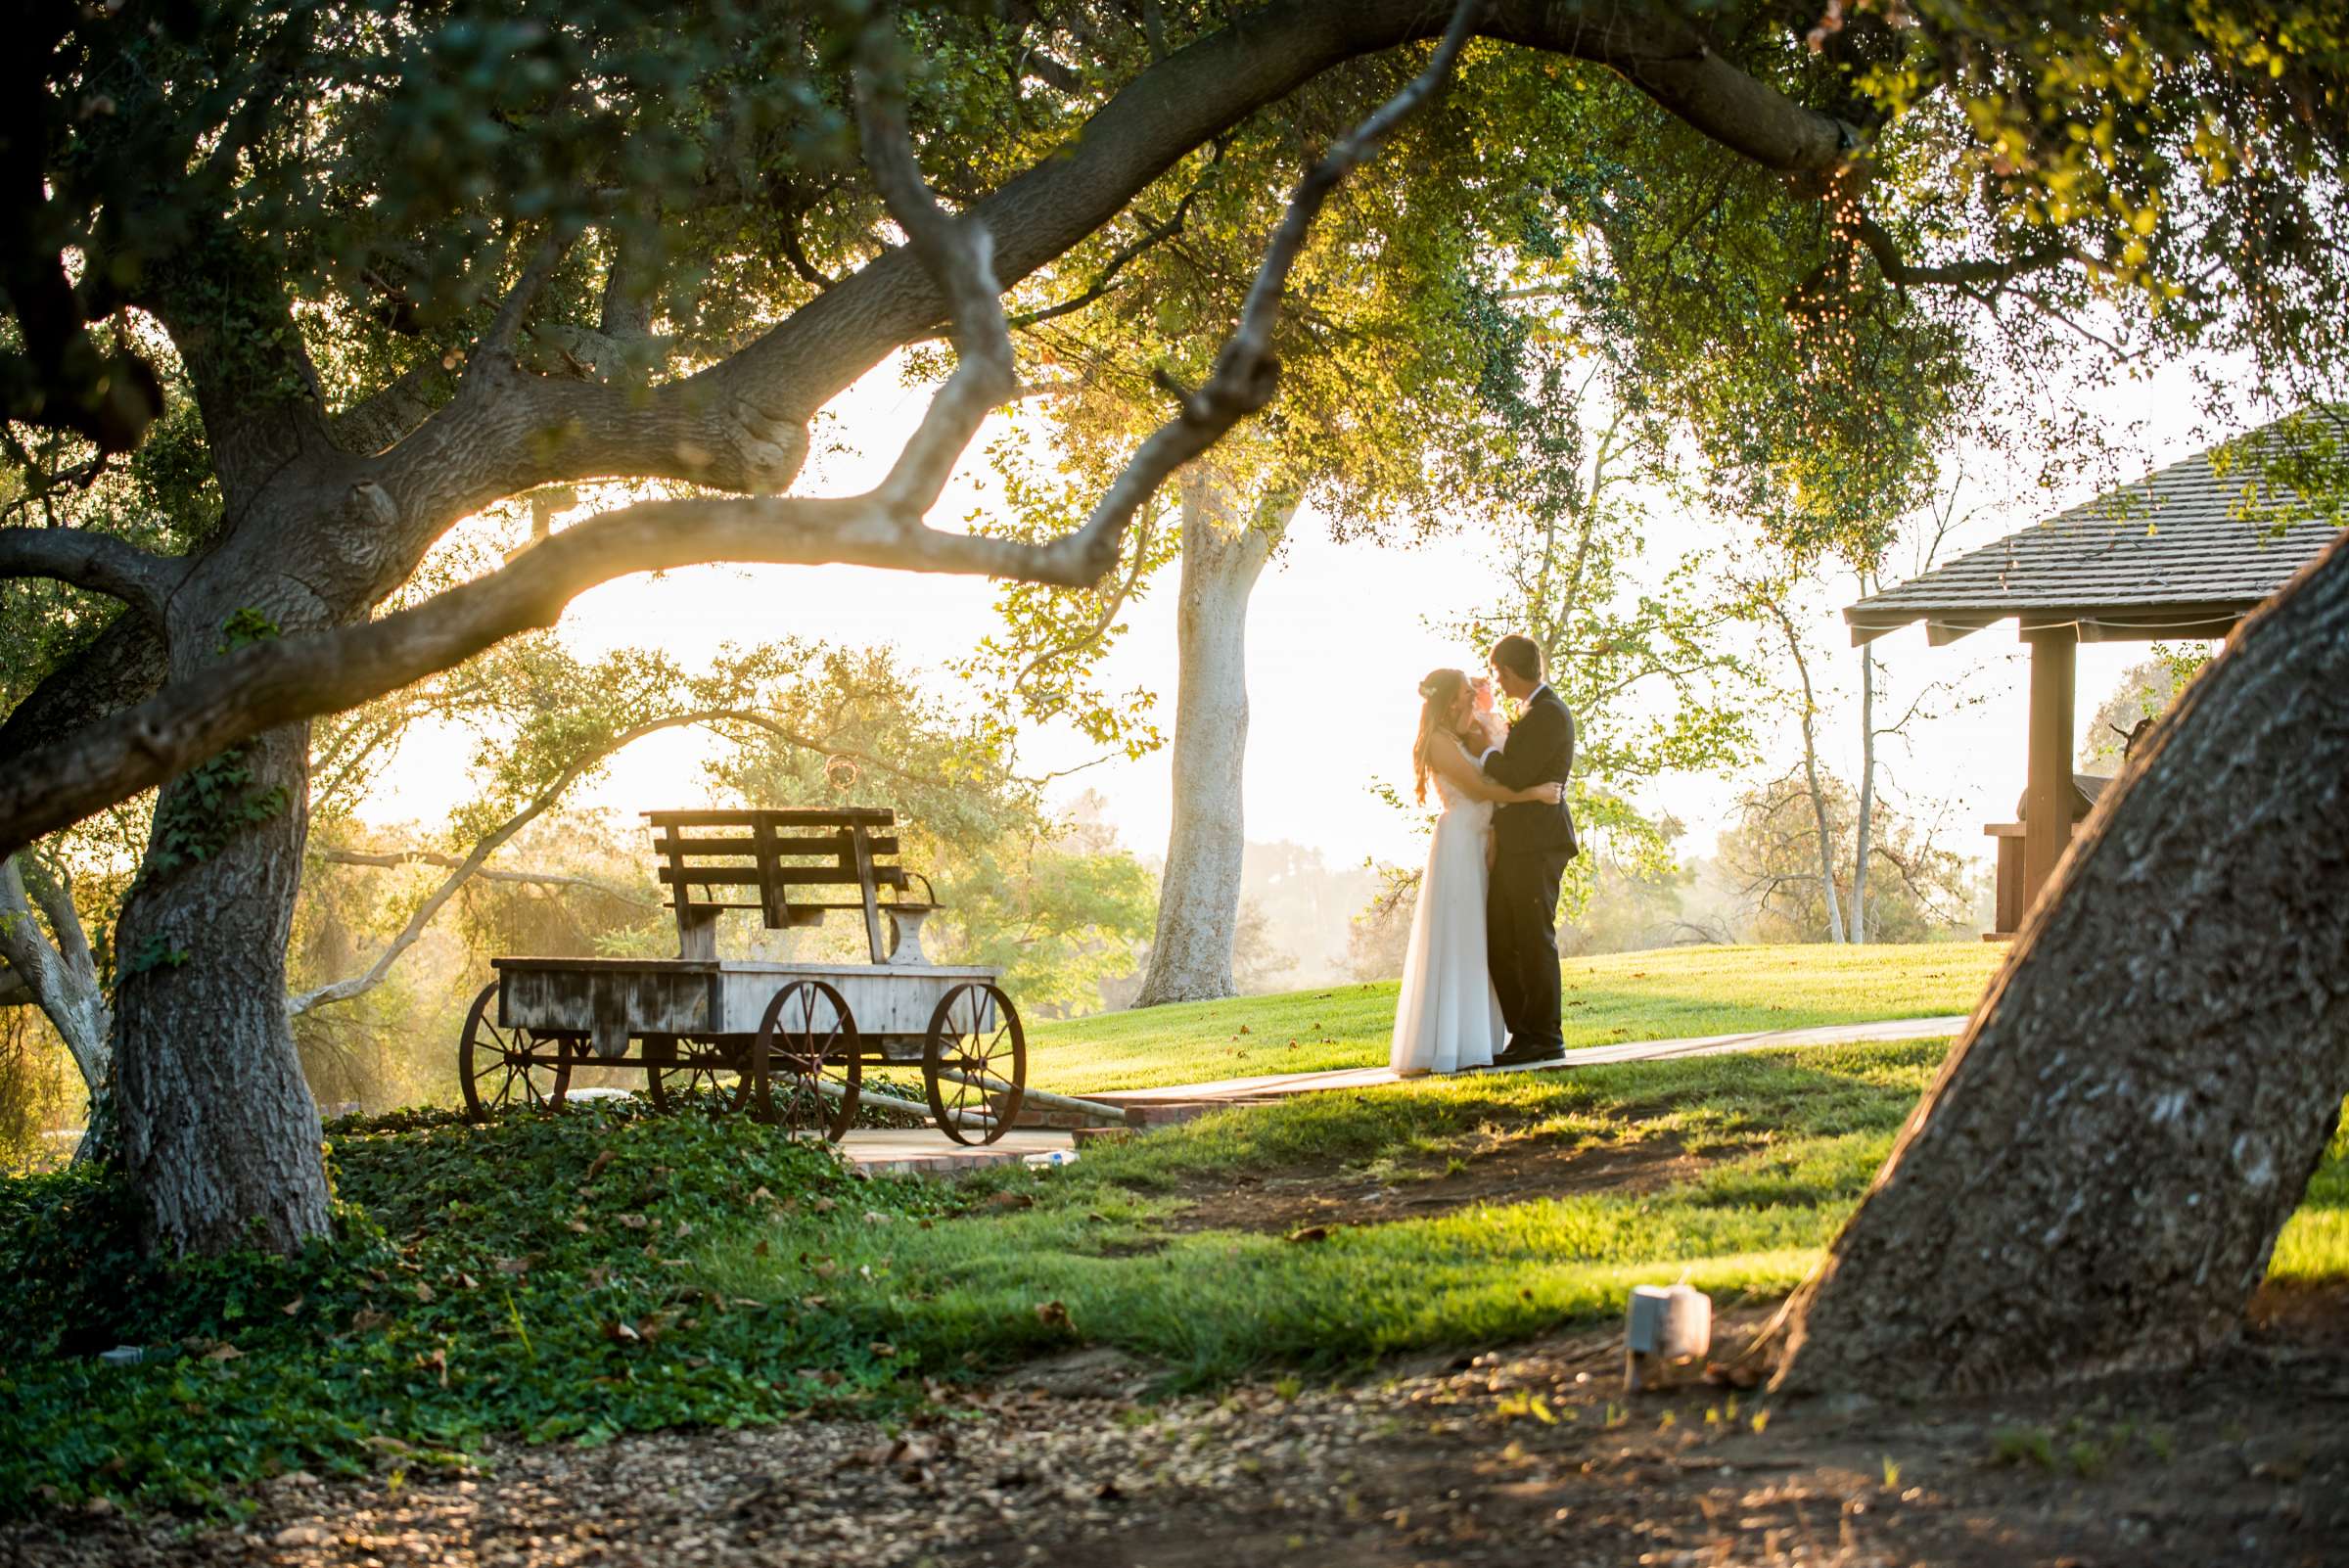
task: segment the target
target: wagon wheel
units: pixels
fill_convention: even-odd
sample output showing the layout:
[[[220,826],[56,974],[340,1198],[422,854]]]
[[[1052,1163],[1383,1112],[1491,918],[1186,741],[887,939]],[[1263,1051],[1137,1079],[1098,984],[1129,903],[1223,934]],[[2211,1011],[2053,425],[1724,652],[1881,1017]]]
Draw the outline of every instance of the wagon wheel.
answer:
[[[783,1126],[795,1132],[820,1132],[827,1140],[838,1141],[854,1122],[861,1076],[860,1044],[850,1009],[838,991],[822,981],[801,980],[786,986],[770,1000],[750,1049],[733,1109],[748,1109],[756,1121]]]
[[[494,980],[476,997],[465,1024],[460,1046],[459,1075],[468,1120],[480,1121],[489,1112],[520,1104],[550,1110],[560,1107],[569,1082],[576,1046],[572,1036],[541,1035],[526,1028],[500,1029],[495,1022],[493,1009],[500,986]]]
[[[958,1143],[993,1143],[1016,1122],[1024,1099],[1025,1072],[1024,1032],[1012,1002],[996,985],[968,982],[948,992],[933,1014],[925,1046],[924,1065],[925,1087],[938,1127]],[[991,1126],[965,1125],[959,1114],[975,1112],[992,1118]]]
[[[648,1098],[657,1111],[670,1110],[673,1096],[716,1093],[735,1098],[739,1093],[743,1053],[738,1044],[733,1050],[716,1040],[669,1036],[646,1037],[644,1044]]]

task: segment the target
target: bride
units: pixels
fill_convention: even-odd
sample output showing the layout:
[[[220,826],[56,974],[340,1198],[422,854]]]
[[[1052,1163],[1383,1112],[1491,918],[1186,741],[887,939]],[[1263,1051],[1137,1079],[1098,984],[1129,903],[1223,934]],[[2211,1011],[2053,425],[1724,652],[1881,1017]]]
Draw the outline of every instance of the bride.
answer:
[[[1418,894],[1391,1044],[1391,1067],[1402,1077],[1453,1072],[1487,1066],[1505,1045],[1505,1028],[1488,965],[1486,903],[1495,805],[1534,801],[1555,804],[1560,786],[1545,783],[1524,791],[1506,789],[1485,778],[1462,736],[1472,736],[1477,755],[1500,739],[1489,689],[1455,669],[1433,671],[1418,687],[1423,704],[1412,756],[1416,799],[1424,806],[1431,773],[1442,803]]]

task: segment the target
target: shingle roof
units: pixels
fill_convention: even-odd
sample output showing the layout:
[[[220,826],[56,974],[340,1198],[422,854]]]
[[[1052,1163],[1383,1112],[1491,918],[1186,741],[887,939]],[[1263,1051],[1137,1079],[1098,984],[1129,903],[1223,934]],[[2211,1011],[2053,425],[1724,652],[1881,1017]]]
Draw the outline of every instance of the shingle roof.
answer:
[[[2229,445],[2229,473],[2218,473],[2207,450],[1850,606],[1843,612],[1859,644],[1922,619],[1934,643],[1944,643],[2011,616],[2026,627],[2076,624],[2084,641],[2106,635],[2219,636],[2316,556],[2340,532],[2338,522],[2246,457],[2246,447],[2271,449],[2293,438],[2279,432],[2305,428],[2287,419]]]

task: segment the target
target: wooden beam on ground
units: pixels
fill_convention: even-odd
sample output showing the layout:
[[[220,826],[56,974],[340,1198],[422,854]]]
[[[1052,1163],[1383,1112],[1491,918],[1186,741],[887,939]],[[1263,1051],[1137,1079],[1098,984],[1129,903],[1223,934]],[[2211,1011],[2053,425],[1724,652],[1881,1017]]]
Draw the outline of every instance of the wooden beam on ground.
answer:
[[[2032,651],[2028,730],[2028,772],[2023,813],[2025,829],[2021,908],[2025,915],[2035,905],[2068,844],[2072,828],[2073,789],[2072,748],[2075,726],[2077,636],[2071,627],[2032,630],[2023,634]]]

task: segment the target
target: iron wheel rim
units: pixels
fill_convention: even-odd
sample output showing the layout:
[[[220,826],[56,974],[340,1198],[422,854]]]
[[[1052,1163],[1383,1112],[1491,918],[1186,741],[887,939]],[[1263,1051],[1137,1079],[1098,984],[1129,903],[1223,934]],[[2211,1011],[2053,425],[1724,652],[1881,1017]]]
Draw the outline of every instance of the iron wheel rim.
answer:
[[[925,1045],[924,1073],[925,1086],[936,1123],[951,1140],[965,1145],[996,1143],[1017,1120],[1024,1101],[1025,1066],[1024,1029],[1008,996],[993,984],[964,983],[945,993],[933,1015]],[[973,1130],[960,1121],[960,1113],[978,1112],[991,1118],[990,1125]],[[956,1082],[940,1076],[948,1070],[973,1083]],[[991,1007],[994,1024],[984,1022]]]

